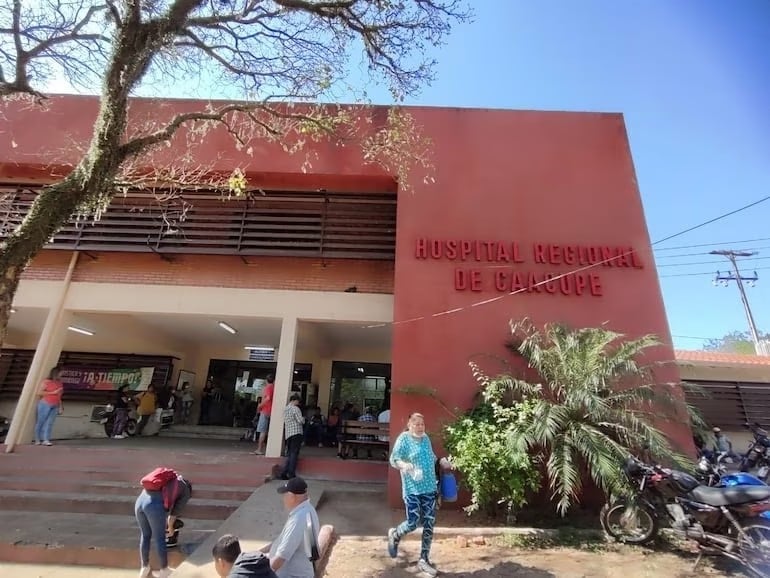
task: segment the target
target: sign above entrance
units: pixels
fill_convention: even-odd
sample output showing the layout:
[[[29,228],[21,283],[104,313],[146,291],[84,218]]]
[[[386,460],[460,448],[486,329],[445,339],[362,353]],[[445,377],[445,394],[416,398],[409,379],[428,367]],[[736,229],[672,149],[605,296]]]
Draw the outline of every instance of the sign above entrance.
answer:
[[[598,268],[644,269],[644,265],[633,247],[598,246],[567,244],[535,243],[528,246],[515,241],[468,240],[454,239],[432,239],[421,237],[415,241],[415,257],[420,260],[433,261],[449,261],[464,265],[454,268],[454,290],[479,292],[493,290],[500,292],[525,291],[529,293],[537,293],[600,297],[604,294]],[[560,266],[560,271],[542,270],[549,266]],[[527,264],[537,266],[538,270],[530,269]],[[485,263],[473,267],[471,263]]]
[[[66,390],[114,390],[123,385],[127,385],[130,390],[145,390],[152,380],[155,368],[151,367],[124,369],[111,369],[87,367],[65,367],[59,371],[59,378]]]

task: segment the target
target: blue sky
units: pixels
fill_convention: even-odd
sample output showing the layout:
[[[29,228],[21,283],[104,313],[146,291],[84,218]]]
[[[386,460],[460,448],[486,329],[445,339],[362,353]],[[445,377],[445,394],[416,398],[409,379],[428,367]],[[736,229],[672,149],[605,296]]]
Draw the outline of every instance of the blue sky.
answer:
[[[553,110],[611,111],[624,113],[651,237],[655,241],[770,194],[770,1],[676,0],[470,0],[476,12],[475,22],[457,27],[444,47],[436,52],[438,80],[407,104]],[[736,286],[713,287],[713,272],[727,269],[727,261],[707,254],[712,249],[758,249],[760,254],[743,265],[749,275],[756,269],[761,281],[747,291],[759,329],[770,332],[770,202],[655,247],[661,283],[672,333],[678,348],[698,349],[705,339],[748,328]],[[235,97],[225,85],[213,85],[204,78],[175,86],[171,95],[167,86],[147,86],[141,94],[163,93],[168,96]],[[372,88],[369,93],[376,102],[388,103],[387,91]],[[665,250],[669,248],[708,243],[713,246]]]
[[[416,104],[560,110],[616,111],[624,112],[651,238],[655,241],[770,194],[770,3],[765,0],[720,1],[714,0],[537,0],[474,0],[476,22],[456,28],[447,46],[440,51],[437,81],[412,102]],[[730,331],[748,329],[736,286],[714,287],[711,282],[716,269],[727,270],[725,260],[702,253],[721,248],[758,248],[760,260],[745,262],[748,275],[756,268],[761,281],[747,292],[759,330],[770,331],[770,201],[743,213],[662,244],[655,248],[726,242],[712,247],[656,251],[668,318],[677,348],[698,349],[704,341],[685,337],[719,337]],[[663,275],[705,272],[709,274],[675,277]],[[725,243],[760,238],[767,240],[750,243]]]

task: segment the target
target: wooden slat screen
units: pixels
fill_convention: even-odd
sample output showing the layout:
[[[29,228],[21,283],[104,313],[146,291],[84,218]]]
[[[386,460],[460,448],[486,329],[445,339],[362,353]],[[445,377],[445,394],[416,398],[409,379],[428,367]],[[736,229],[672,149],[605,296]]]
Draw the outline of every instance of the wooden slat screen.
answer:
[[[131,190],[126,196],[116,196],[100,220],[72,220],[56,234],[46,248],[90,251],[155,252],[162,254],[209,254],[255,256],[296,256],[393,260],[395,253],[396,193],[346,193],[269,191],[227,200],[218,195],[204,192],[187,192],[166,196]],[[14,229],[29,210],[38,191],[29,187],[0,186],[0,240]]]
[[[173,357],[148,355],[70,352],[62,352],[58,365],[75,366],[111,369],[149,367],[155,367],[151,383],[157,387],[167,386],[173,371]],[[17,399],[21,392],[34,354],[34,350],[20,350],[8,349],[0,351],[0,399]],[[104,391],[74,390],[65,392],[64,400],[104,402],[109,393]]]
[[[687,401],[700,410],[705,420],[712,426],[718,426],[724,429],[742,430],[745,423],[759,423],[766,428],[770,428],[770,384],[734,382],[718,382],[696,381],[689,380],[695,387],[696,391],[686,393]]]
[[[0,399],[17,399],[23,387],[34,354],[34,350],[3,349],[0,353]]]

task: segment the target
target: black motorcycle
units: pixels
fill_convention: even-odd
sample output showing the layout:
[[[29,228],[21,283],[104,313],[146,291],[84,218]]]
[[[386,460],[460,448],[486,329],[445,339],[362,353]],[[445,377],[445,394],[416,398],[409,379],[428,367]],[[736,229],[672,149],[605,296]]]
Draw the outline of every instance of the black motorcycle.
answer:
[[[607,534],[618,541],[633,544],[645,544],[652,541],[663,526],[669,526],[679,535],[697,543],[702,554],[721,554],[741,563],[757,577],[766,578],[770,577],[770,522],[760,517],[763,512],[770,511],[770,486],[708,487],[687,473],[645,464],[634,458],[629,458],[622,469],[636,491],[630,498],[615,501],[606,505],[600,515],[601,524]]]
[[[749,445],[747,451],[744,456],[741,466],[741,471],[746,472],[754,472],[758,478],[767,483],[770,472],[770,439],[766,430],[763,429],[756,423],[752,425],[748,423],[744,425],[751,431],[754,439]]]
[[[103,425],[106,436],[111,438],[115,420],[115,408],[113,404],[109,403],[103,406],[96,406],[92,411],[93,421],[97,421]],[[127,421],[124,430],[124,434],[128,436],[136,436],[138,423],[135,409],[131,408],[128,412]]]

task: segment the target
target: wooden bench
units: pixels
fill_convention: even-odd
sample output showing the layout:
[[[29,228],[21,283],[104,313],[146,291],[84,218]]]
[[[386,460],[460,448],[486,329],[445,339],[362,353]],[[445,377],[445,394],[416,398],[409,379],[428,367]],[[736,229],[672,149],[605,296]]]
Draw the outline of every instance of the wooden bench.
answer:
[[[343,453],[363,447],[367,449],[377,449],[383,451],[387,454],[390,445],[389,436],[389,424],[376,422],[352,420],[344,420],[342,424],[341,432],[342,448]],[[380,437],[386,437],[388,440],[381,440]]]

